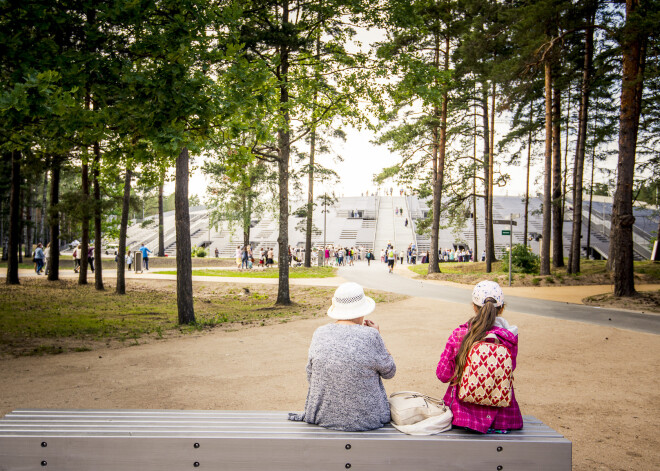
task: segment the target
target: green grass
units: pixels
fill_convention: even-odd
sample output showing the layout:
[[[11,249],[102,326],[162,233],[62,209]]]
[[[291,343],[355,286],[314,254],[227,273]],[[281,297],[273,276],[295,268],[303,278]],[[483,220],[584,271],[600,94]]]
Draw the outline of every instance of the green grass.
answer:
[[[486,265],[484,261],[475,263],[469,262],[455,263],[443,263],[439,264],[440,271],[444,274],[455,275],[460,275],[455,279],[459,279],[461,275],[477,275],[485,277],[489,276],[485,269]],[[580,271],[579,275],[571,275],[575,278],[588,277],[591,275],[601,275],[608,274],[605,260],[580,260]],[[634,272],[638,275],[643,275],[660,281],[660,263],[649,261],[634,261]],[[428,275],[428,264],[418,264],[407,267],[408,269],[419,275]],[[551,270],[552,274],[560,283],[564,281],[564,277],[567,276],[566,267],[557,269],[553,267]],[[506,273],[507,270],[502,271],[502,262],[498,261],[492,263],[492,273]],[[567,259],[565,259],[565,265],[567,265]]]
[[[176,282],[167,280],[128,280],[126,295],[116,295],[112,286],[106,285],[106,291],[96,291],[93,284],[80,286],[74,278],[50,283],[42,277],[23,278],[20,285],[0,284],[0,355],[40,355],[92,350],[112,342],[127,346],[138,345],[144,338],[156,340],[226,325],[231,330],[244,325],[263,325],[274,322],[288,322],[295,319],[325,316],[335,289],[330,287],[291,286],[291,306],[276,306],[277,285],[255,285],[232,283],[194,284],[194,307],[196,324],[188,326],[177,325]],[[397,294],[367,290],[367,294],[373,297],[378,303],[397,301],[405,297]]]
[[[276,268],[266,268],[268,269],[238,270],[212,269],[194,269],[192,273],[195,276],[211,276],[226,277],[249,278],[279,278],[279,270]],[[336,276],[336,268],[332,267],[313,267],[309,268],[290,268],[289,273],[289,278],[326,278]],[[176,274],[176,271],[158,271],[159,274]]]

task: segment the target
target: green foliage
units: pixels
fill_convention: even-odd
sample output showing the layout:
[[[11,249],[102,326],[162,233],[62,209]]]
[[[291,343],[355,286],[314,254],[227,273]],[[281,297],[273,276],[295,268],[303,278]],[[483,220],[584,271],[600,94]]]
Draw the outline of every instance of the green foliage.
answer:
[[[194,257],[202,258],[207,256],[207,251],[202,247],[193,246],[191,250],[191,255]]]
[[[539,271],[540,261],[539,257],[533,253],[529,247],[521,244],[513,245],[512,256],[512,272],[516,273],[533,274],[538,274]],[[509,253],[507,250],[504,254],[501,266],[501,271],[505,271],[508,272],[509,262]]]

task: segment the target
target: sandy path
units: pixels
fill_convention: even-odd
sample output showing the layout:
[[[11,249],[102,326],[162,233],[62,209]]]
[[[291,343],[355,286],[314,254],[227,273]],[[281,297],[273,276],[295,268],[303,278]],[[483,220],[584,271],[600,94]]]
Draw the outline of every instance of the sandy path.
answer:
[[[0,413],[4,414],[15,408],[128,408],[301,410],[306,394],[305,366],[308,346],[314,329],[330,320],[311,319],[231,332],[215,332],[131,347],[43,357],[27,357],[0,361]],[[505,317],[520,327],[520,350],[516,375],[516,394],[524,414],[535,415],[573,441],[573,468],[577,470],[603,470],[620,469],[653,470],[660,461],[657,418],[660,414],[660,344],[658,336],[510,312]],[[379,323],[386,343],[396,360],[398,369],[396,377],[385,384],[388,392],[410,389],[441,396],[446,388],[435,379],[435,365],[451,329],[468,319],[469,306],[413,297],[401,302],[378,307],[372,318]]]

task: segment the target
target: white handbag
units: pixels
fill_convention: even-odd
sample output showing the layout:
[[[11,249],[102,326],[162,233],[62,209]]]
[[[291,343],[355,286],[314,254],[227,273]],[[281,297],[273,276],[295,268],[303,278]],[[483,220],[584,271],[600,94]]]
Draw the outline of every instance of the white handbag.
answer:
[[[443,432],[451,428],[453,417],[451,410],[445,405],[443,400],[412,391],[393,392],[389,398],[392,425],[398,430],[409,435],[431,435]]]

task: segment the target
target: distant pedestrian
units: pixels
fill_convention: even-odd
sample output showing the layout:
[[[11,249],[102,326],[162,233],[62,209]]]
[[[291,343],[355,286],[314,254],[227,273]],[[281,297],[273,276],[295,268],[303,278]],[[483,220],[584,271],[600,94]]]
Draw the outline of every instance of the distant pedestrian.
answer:
[[[88,261],[91,272],[94,273],[95,269],[94,264],[94,246],[90,246],[88,250]]]
[[[241,246],[237,246],[235,253],[235,260],[237,267],[237,268],[241,268],[242,256]]]
[[[215,257],[218,258],[219,256],[219,250],[216,246],[215,251]]]
[[[149,271],[149,253],[153,252],[147,248],[143,243],[139,249],[142,254],[142,257],[144,265],[145,270]]]
[[[81,264],[82,253],[82,249],[81,245],[78,245],[73,254],[74,260],[74,272],[77,273],[79,272]]]
[[[247,246],[245,246],[241,251],[241,269],[246,268],[247,270],[248,266],[248,253]]]
[[[125,260],[127,265],[127,269],[130,271],[132,269],[133,257],[129,250],[125,258]]]
[[[41,272],[44,266],[44,259],[45,257],[41,242],[40,244],[39,242],[36,249],[34,253],[35,267],[35,271],[37,275],[41,275]]]
[[[387,256],[389,269],[389,273],[393,273],[394,266],[396,258],[395,252],[393,247],[388,248]]]
[[[406,226],[404,227],[407,227],[409,223],[408,219],[406,217],[405,221],[404,225]]]
[[[51,262],[51,252],[50,243],[48,243],[44,251],[45,261],[45,275],[48,275],[49,273]]]

